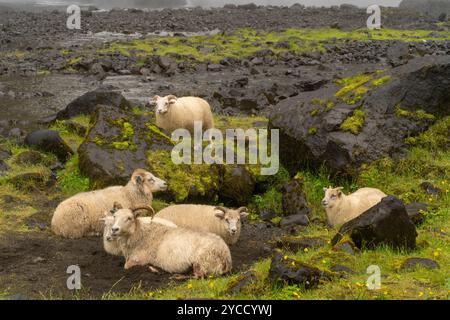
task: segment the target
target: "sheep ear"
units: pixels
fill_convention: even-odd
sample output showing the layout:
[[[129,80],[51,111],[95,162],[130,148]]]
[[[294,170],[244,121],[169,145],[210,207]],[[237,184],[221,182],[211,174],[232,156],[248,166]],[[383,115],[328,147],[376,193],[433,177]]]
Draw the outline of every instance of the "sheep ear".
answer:
[[[148,103],[152,104],[156,104],[157,102],[160,98],[160,96],[156,95],[148,101],[150,102]]]
[[[221,219],[223,219],[225,216],[225,211],[220,207],[216,207],[214,210],[214,212],[215,216]]]
[[[249,214],[250,213],[246,211],[244,212],[240,212],[241,219],[242,218],[246,218]]]
[[[169,95],[168,98],[167,96],[169,104],[173,104],[176,103],[177,99],[178,99],[177,97],[173,95]]]
[[[241,217],[244,218],[248,216],[249,215],[248,210],[246,207],[241,207],[237,210]]]
[[[124,208],[122,206],[120,203],[116,202],[115,201],[113,207],[110,211],[110,214],[113,214],[119,210]]]
[[[324,193],[325,192],[329,189],[325,187],[323,189]]]
[[[143,183],[143,177],[139,175],[138,174],[135,178],[135,183],[138,185],[142,185]]]

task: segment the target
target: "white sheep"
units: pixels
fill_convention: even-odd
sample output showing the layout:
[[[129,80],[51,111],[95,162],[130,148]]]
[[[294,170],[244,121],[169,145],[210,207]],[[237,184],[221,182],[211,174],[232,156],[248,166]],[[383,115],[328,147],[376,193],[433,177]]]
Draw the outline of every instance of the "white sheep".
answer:
[[[182,204],[184,205],[174,205],[166,208],[160,211],[155,216],[161,218],[171,221],[180,227],[187,228],[192,230],[213,233],[221,237],[227,244],[231,245],[236,243],[240,237],[241,225],[241,218],[244,218],[248,216],[247,208],[243,207],[235,210],[221,207],[202,205]]]
[[[114,213],[114,224],[112,228],[112,235],[117,238],[126,260],[125,269],[140,265],[151,265],[170,273],[181,274],[192,270],[195,277],[202,278],[209,275],[221,275],[230,271],[232,266],[230,250],[224,241],[215,234],[198,232],[182,228],[173,228],[157,223],[145,223],[138,216],[138,211],[129,209],[121,209]]]
[[[187,129],[192,134],[194,134],[194,122],[202,122],[203,131],[214,128],[214,121],[212,112],[209,103],[203,99],[196,97],[184,97],[178,98],[172,94],[164,97],[156,96],[150,100],[150,104],[155,106],[156,125],[160,128],[170,133],[171,133],[177,129]]]
[[[349,195],[345,195],[342,191],[343,187],[334,188],[328,187],[330,188],[324,188],[325,196],[322,201],[322,204],[326,210],[328,221],[331,226],[339,225],[347,222],[357,217],[380,202],[387,195],[378,189],[372,188],[362,188]]]
[[[123,208],[119,203],[115,203],[113,209],[109,212],[105,213],[105,217],[100,220],[104,222],[103,241],[104,250],[108,253],[115,256],[123,256],[123,253],[117,240],[117,238],[112,235],[112,228],[114,224],[114,218],[113,214],[119,210]],[[141,220],[144,223],[157,223],[173,228],[178,228],[175,224],[167,220],[159,218],[153,217],[142,217]]]
[[[148,172],[142,169],[138,169],[133,174],[130,180],[126,186],[115,186],[100,190],[82,193],[76,195],[60,203],[53,214],[51,225],[54,233],[67,238],[80,238],[85,236],[100,235],[103,231],[104,224],[100,220],[103,216],[105,211],[109,211],[113,207],[114,201],[117,201],[125,207],[134,207],[148,205],[152,202],[154,192],[167,190],[167,183]]]

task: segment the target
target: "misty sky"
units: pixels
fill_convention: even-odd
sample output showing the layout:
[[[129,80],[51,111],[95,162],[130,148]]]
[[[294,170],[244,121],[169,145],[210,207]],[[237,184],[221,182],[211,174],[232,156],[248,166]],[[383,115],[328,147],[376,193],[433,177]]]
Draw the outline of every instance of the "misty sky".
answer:
[[[300,3],[309,6],[326,6],[343,4],[344,3],[348,3],[364,7],[372,4],[376,4],[384,6],[397,6],[402,0],[187,0],[191,5],[214,6],[221,6],[228,3],[241,4],[253,2],[257,4],[266,5],[291,5],[295,3]],[[0,3],[4,2],[15,3],[53,3],[51,4],[60,3],[75,3],[79,1],[59,0],[0,0]],[[127,0],[119,1],[121,0],[111,0],[115,3],[123,3],[126,7]],[[94,3],[105,3],[105,0],[90,0]]]
[[[348,3],[360,6],[364,6],[366,7],[372,4],[376,4],[384,6],[397,6],[402,0],[252,0],[189,0],[194,4],[203,5],[207,5],[213,3],[221,5],[228,3],[246,3],[253,2],[258,4],[269,5],[267,4],[278,5],[291,5],[295,3],[301,3],[310,6],[326,6],[337,5],[345,3]]]

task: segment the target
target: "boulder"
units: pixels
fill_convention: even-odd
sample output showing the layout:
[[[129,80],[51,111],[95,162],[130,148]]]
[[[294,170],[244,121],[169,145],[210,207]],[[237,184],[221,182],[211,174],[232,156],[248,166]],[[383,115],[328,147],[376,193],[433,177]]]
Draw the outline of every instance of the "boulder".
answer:
[[[55,119],[68,119],[75,116],[82,114],[88,115],[94,112],[97,105],[106,105],[113,108],[127,109],[131,109],[131,103],[124,98],[120,92],[112,91],[111,88],[106,88],[101,87],[93,91],[85,93],[85,94],[77,98],[66,106],[66,108],[58,112]]]
[[[166,200],[178,202],[199,202],[216,201],[220,199],[237,204],[247,204],[252,194],[254,186],[254,181],[245,168],[203,164],[192,165],[186,164],[176,164],[172,161],[171,154],[174,145],[173,141],[156,127],[153,112],[136,114],[131,111],[99,105],[93,115],[92,120],[92,126],[78,150],[79,156],[79,166],[82,173],[90,179],[93,188],[102,188],[113,185],[123,185],[127,183],[133,171],[139,168],[146,169],[167,182],[169,186],[168,192],[162,195]],[[220,191],[224,192],[223,199]]]
[[[344,224],[340,229],[338,233],[332,240],[332,245],[336,245],[343,237],[344,235],[348,234],[357,248],[373,248],[379,245],[387,245],[397,249],[414,249],[416,245],[416,241],[417,233],[414,224],[408,216],[405,206],[400,200],[393,196],[387,196],[378,204],[368,210],[356,218]]]
[[[300,261],[283,256],[280,252],[276,252],[272,259],[268,277],[271,282],[276,283],[281,281],[291,285],[298,285],[302,286],[306,289],[312,289],[317,287],[321,279],[330,279],[331,275],[327,272],[301,262]]]
[[[133,171],[139,168],[146,168],[147,153],[162,150],[169,150],[174,146],[169,138],[160,132],[154,125],[148,117],[135,115],[131,112],[119,108],[115,108],[111,106],[99,105],[93,115],[93,125],[86,138],[79,148],[79,165],[81,170],[93,183],[97,187],[104,187],[112,185],[123,185],[127,183]]]
[[[43,162],[44,161],[44,157],[43,156],[40,152],[32,150],[27,150],[29,151],[24,151],[17,155],[14,161],[16,164],[23,165],[36,165]]]
[[[222,179],[220,192],[221,198],[230,201],[232,201],[234,205],[238,206],[242,206],[247,204],[249,199],[252,197],[255,186],[255,180],[252,175],[244,166],[234,165],[227,165],[223,166],[224,171],[225,171]]]
[[[25,137],[25,144],[32,147],[37,148],[45,152],[53,153],[57,156],[58,160],[62,162],[66,162],[70,156],[74,153],[72,149],[66,144],[57,131],[49,130],[40,130],[32,132]]]
[[[417,226],[423,223],[425,219],[425,213],[429,211],[430,209],[429,205],[422,203],[413,202],[405,206],[407,213],[410,218],[414,223]]]
[[[284,215],[309,215],[310,211],[307,203],[305,194],[304,189],[303,180],[299,178],[295,178],[282,186],[282,206]]]
[[[360,166],[384,157],[400,158],[406,155],[408,148],[405,139],[419,134],[428,128],[436,119],[450,114],[450,56],[416,58],[401,66],[382,73],[376,72],[355,75],[328,84],[318,90],[307,92],[297,96],[285,99],[269,109],[269,128],[280,130],[280,161],[293,175],[302,167],[319,168],[325,165],[332,173],[353,176],[358,174]]]

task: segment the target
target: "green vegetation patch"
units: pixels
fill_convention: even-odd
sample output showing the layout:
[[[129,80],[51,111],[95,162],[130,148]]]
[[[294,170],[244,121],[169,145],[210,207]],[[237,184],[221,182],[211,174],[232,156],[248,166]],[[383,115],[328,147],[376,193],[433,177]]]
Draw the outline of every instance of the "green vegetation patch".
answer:
[[[359,108],[354,110],[351,116],[344,120],[345,121],[341,124],[340,129],[344,131],[348,131],[356,135],[360,133],[362,128],[363,128],[365,121],[365,113]]]
[[[207,196],[215,199],[220,186],[220,177],[218,165],[198,164],[187,165],[183,164],[178,165],[173,163],[170,151],[159,150],[161,151],[149,151],[147,161],[150,171],[162,179],[168,182],[170,192],[174,194],[176,202],[183,202],[189,197],[193,198]]]
[[[435,119],[434,115],[426,113],[424,110],[420,109],[414,110],[416,111],[411,111],[404,109],[402,109],[400,104],[395,107],[395,113],[397,117],[402,117],[409,118],[417,120],[435,120]]]
[[[82,175],[79,169],[78,162],[78,154],[74,154],[66,163],[64,169],[58,171],[57,176],[57,184],[65,196],[72,196],[76,194],[81,192],[85,192],[89,190],[90,183],[89,178]]]

